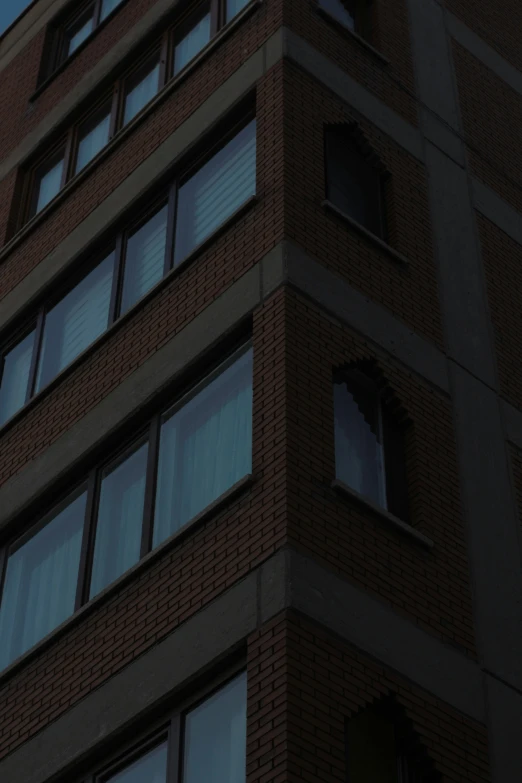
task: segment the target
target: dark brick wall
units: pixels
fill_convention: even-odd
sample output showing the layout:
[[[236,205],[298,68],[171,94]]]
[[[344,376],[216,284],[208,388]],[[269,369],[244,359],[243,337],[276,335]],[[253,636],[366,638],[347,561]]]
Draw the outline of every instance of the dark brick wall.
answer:
[[[492,2],[472,0],[445,0],[445,7],[463,22],[479,36],[518,69],[522,69],[522,50],[520,46],[519,32],[522,26],[522,7],[518,0],[502,0],[502,2]]]

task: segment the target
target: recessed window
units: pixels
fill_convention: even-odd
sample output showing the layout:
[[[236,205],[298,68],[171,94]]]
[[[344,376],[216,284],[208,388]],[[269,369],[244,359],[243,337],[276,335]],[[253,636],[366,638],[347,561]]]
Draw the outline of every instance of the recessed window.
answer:
[[[251,473],[252,411],[252,354],[250,350],[178,411],[164,419],[161,428],[153,541],[154,547],[175,532],[246,474]]]
[[[100,19],[102,21],[114,10],[116,9],[118,5],[123,1],[121,0],[102,0],[101,6]]]
[[[369,154],[362,150],[351,132],[342,127],[338,130],[326,130],[326,199],[343,213],[377,236],[384,239],[385,227],[383,203],[383,173],[369,158]]]
[[[36,171],[32,202],[31,213],[33,215],[39,212],[57,195],[63,185],[64,176],[65,152],[61,150],[47,162]]]
[[[0,668],[4,668],[53,630],[73,613],[75,606],[77,580],[86,505],[86,493],[84,492],[57,513],[43,527],[24,543],[11,550],[8,557],[0,613]]]
[[[356,23],[356,8],[359,0],[318,0],[318,6],[350,30],[355,31]]]
[[[80,171],[105,147],[109,140],[111,117],[110,105],[102,109],[99,113],[85,122],[79,129],[78,147],[75,168],[75,174]]]
[[[124,115],[123,124],[126,124],[137,115],[146,104],[157,94],[160,84],[160,70],[159,53],[155,57],[128,79],[125,89],[124,110]]]
[[[207,44],[210,40],[211,34],[211,14],[209,10],[205,15],[196,22],[187,33],[183,35],[175,45],[174,52],[174,75],[177,75]]]
[[[88,37],[94,29],[94,23],[95,7],[94,3],[89,6],[74,20],[65,28],[64,32],[63,55],[64,59],[71,55]]]
[[[226,20],[229,21],[242,10],[247,6],[250,0],[226,0]]]
[[[114,254],[110,254],[88,275],[45,315],[41,350],[36,383],[36,391],[42,389],[64,368],[68,365],[106,329],[108,324],[114,265]]]
[[[371,380],[363,376],[355,377],[349,373],[339,375],[334,385],[335,449],[336,478],[356,492],[405,520],[408,514],[407,492],[405,468],[404,429],[385,405]]]
[[[6,565],[0,604],[0,669],[4,668],[34,645],[66,619],[79,607],[117,579],[148,553],[251,472],[252,432],[252,349],[246,345],[169,411],[158,413],[141,432],[136,440],[113,458],[93,470],[82,486],[7,551]],[[216,763],[232,775],[244,774],[236,751],[242,744],[242,733],[223,724],[216,728],[217,712],[209,701],[205,710],[198,708],[191,716],[188,726],[196,726],[196,735],[205,723],[213,733],[206,741]],[[218,703],[223,715],[233,713],[238,705],[234,690]],[[198,753],[189,742],[187,775],[198,766]],[[83,540],[85,554],[79,560]]]
[[[175,262],[177,263],[199,245],[256,192],[256,123],[254,119],[179,188],[175,250]]]
[[[126,245],[121,311],[123,313],[150,290],[165,275],[165,259],[167,247],[168,206],[165,205],[131,233]]]
[[[29,383],[31,366],[34,348],[35,330],[33,329],[29,334],[8,350],[4,354],[0,368],[0,426],[15,414],[26,402],[30,394]]]

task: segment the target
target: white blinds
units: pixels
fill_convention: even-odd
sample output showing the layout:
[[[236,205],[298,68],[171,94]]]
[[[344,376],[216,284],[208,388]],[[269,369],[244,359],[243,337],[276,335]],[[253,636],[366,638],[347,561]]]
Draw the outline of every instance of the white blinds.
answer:
[[[0,379],[0,426],[25,404],[30,369],[33,352],[34,338],[34,331],[17,345],[5,356]]]
[[[129,238],[126,251],[121,310],[122,314],[153,287],[163,276],[165,257],[168,209],[166,205]]]
[[[181,187],[179,193],[176,232],[175,262],[178,263],[241,206],[249,197],[255,194],[256,182],[256,122],[254,120],[244,128],[188,181]]]

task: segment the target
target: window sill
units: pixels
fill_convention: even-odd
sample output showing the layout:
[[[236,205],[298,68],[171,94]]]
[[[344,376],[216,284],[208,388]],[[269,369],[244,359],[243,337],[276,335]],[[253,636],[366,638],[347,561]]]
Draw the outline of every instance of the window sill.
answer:
[[[123,128],[119,130],[97,156],[90,161],[79,173],[69,180],[62,190],[43,209],[24,224],[19,230],[0,250],[0,263],[33,231],[91,174],[93,170],[121,144],[163,101],[167,99],[192,72],[221,44],[224,39],[235,31],[251,13],[261,5],[262,0],[252,0],[241,12],[234,17],[180,73],[170,80],[158,94]],[[161,176],[164,180],[166,172]]]
[[[372,54],[375,58],[379,60],[381,64],[389,65],[391,61],[364,38],[344,25],[324,9],[318,6],[318,4],[312,0],[314,11],[318,14],[330,24],[335,27],[335,29],[343,34],[348,38],[354,40]]]
[[[408,259],[383,240],[356,221],[328,200],[321,202],[324,209],[338,217],[383,251],[397,263],[404,267],[408,267],[410,263]]]
[[[128,0],[122,0],[119,5],[114,8],[107,16],[75,50],[75,51],[64,60],[39,84],[34,92],[28,100],[31,105],[70,64],[108,24],[113,18],[128,2]]]
[[[430,550],[434,547],[434,542],[429,538],[414,528],[374,502],[351,488],[339,479],[335,479],[332,483],[331,486],[338,494],[348,499],[353,500],[372,511],[384,522],[398,532],[411,538],[424,547]]]
[[[11,675],[37,656],[91,613],[96,610],[118,590],[138,576],[148,567],[180,543],[188,536],[194,533],[207,522],[209,518],[223,510],[226,506],[237,500],[246,490],[251,488],[255,480],[252,474],[247,474],[171,536],[149,553],[137,563],[89,601],[34,646],[0,672],[0,684]]]
[[[87,358],[93,353],[122,326],[166,286],[191,263],[195,261],[205,250],[258,203],[259,197],[255,194],[243,204],[208,237],[179,262],[154,286],[140,299],[116,320],[94,341],[86,348],[66,367],[62,370],[42,389],[0,426],[0,439],[13,426],[33,407],[41,402],[46,395],[50,393]]]

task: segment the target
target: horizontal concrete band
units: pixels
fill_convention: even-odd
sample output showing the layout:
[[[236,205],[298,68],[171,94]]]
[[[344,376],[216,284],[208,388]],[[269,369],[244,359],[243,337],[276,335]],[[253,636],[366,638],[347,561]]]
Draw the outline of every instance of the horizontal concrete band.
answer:
[[[327,270],[295,245],[285,242],[277,246],[166,344],[37,458],[0,488],[0,530],[81,462],[112,434],[117,432],[137,411],[160,394],[164,388],[174,382],[192,362],[202,355],[252,312],[254,308],[281,285],[289,284],[433,384],[445,391],[449,389],[445,357],[437,348],[410,330],[389,312],[354,289],[345,281]]]
[[[93,692],[0,763],[0,779],[5,783],[42,783],[74,766],[111,738],[170,697],[173,705],[176,692],[230,650],[238,647],[248,635],[286,608],[292,608],[310,617],[342,638],[470,718],[484,722],[485,712],[482,691],[482,674],[478,666],[383,605],[377,600],[294,551],[288,550],[275,554],[259,568],[184,623],[169,636]]]

